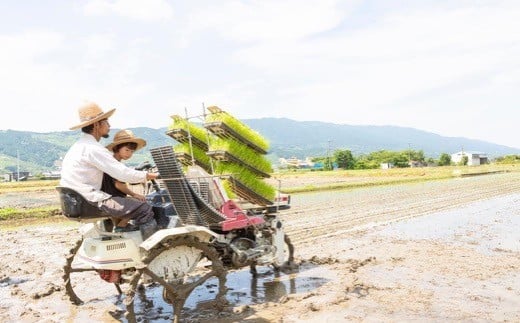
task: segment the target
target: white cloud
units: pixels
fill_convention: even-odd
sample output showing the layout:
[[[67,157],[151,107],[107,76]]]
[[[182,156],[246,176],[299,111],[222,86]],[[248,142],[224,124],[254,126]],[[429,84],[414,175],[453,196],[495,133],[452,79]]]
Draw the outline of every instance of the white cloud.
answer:
[[[318,6],[316,1],[300,1],[296,0],[284,1],[269,1],[255,0],[247,2],[237,1],[218,2],[193,15],[192,28],[207,28],[216,30],[224,38],[252,44],[257,41],[275,41],[302,39],[334,28],[341,22],[342,14],[337,7],[340,1],[334,0],[328,0],[320,1]]]
[[[3,62],[26,61],[31,61],[37,57],[51,52],[61,45],[63,41],[63,37],[59,33],[39,30],[33,30],[11,35],[0,35],[0,44],[2,48],[0,52],[0,57]]]
[[[106,0],[91,0],[84,6],[84,12],[86,15],[101,16],[114,14],[123,17],[145,21],[153,21],[168,20],[173,17],[173,9],[167,1],[161,0],[112,0],[114,1]]]
[[[510,32],[519,29],[518,8],[476,8],[470,7],[452,10],[426,8],[420,11],[388,14],[375,24],[363,29],[355,29],[315,39],[298,40],[290,42],[265,41],[237,51],[234,56],[237,61],[259,69],[271,77],[286,80],[284,94],[288,102],[294,102],[294,109],[311,111],[317,105],[326,106],[336,102],[343,102],[349,106],[376,111],[395,108],[399,101],[443,88],[448,91],[461,85],[471,86],[471,79],[478,79],[482,82],[490,82],[490,79],[482,79],[483,75],[503,74],[503,66],[514,66],[520,51],[516,44],[520,39],[520,35]],[[373,120],[373,114],[364,114],[363,118],[366,124]],[[343,122],[351,122],[353,117],[346,117]],[[302,119],[304,112],[297,112]],[[315,115],[308,114],[307,120]]]
[[[516,90],[520,84],[520,34],[513,31],[520,30],[520,5],[515,1],[441,1],[368,3],[364,1],[248,1],[196,2],[91,0],[83,8],[83,15],[77,16],[66,11],[61,20],[58,13],[43,10],[40,16],[25,22],[23,29],[4,21],[12,33],[0,35],[0,96],[14,109],[32,116],[31,121],[2,123],[0,129],[10,128],[41,131],[66,129],[77,120],[75,108],[83,99],[94,100],[103,106],[119,108],[112,121],[114,127],[152,126],[159,127],[167,125],[171,114],[184,114],[184,108],[195,114],[202,111],[201,103],[216,104],[240,118],[277,117],[351,124],[388,124],[409,126],[444,134],[487,138],[517,146],[506,132],[516,128],[507,116],[520,104]],[[49,114],[54,117],[52,123],[28,123],[45,119]],[[457,120],[471,121],[462,127]],[[26,17],[21,6],[19,17]]]

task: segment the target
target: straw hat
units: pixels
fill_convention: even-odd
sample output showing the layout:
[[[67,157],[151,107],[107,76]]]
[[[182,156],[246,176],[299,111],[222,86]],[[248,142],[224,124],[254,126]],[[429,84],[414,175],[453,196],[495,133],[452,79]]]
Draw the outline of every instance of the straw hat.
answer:
[[[70,130],[75,130],[87,126],[104,119],[108,118],[114,113],[115,109],[110,110],[107,112],[103,112],[97,104],[93,102],[88,102],[80,106],[78,110],[81,123],[77,125],[70,128]]]
[[[135,136],[131,130],[120,130],[120,131],[116,133],[114,137],[113,142],[106,146],[107,150],[113,151],[113,148],[120,144],[127,143],[136,143],[137,145],[136,151],[146,146],[146,141],[142,139]]]

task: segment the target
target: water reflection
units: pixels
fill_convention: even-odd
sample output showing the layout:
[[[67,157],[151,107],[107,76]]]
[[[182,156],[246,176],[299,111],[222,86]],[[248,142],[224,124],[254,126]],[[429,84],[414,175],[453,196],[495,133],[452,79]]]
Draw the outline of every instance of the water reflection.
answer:
[[[320,270],[314,270],[311,264],[301,265],[300,271],[296,273],[286,274],[275,271],[270,268],[264,268],[258,269],[258,275],[254,278],[247,269],[228,272],[226,285],[228,289],[226,296],[230,306],[235,306],[257,304],[268,302],[279,302],[285,295],[308,292],[319,287],[329,280],[324,275],[320,275]],[[162,286],[154,284],[137,291],[135,299],[135,314],[146,321],[161,322],[169,322],[173,314],[172,306],[164,301],[162,297]],[[183,311],[190,316],[196,313],[201,313],[210,308],[218,289],[217,279],[213,278],[195,289],[187,300]],[[126,323],[123,315],[124,311],[123,299],[116,304],[122,307],[122,311],[113,312],[111,316]]]

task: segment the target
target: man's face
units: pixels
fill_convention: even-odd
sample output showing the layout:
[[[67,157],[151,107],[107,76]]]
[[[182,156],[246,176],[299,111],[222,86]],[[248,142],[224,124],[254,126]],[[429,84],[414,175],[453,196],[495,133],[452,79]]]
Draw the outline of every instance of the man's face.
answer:
[[[99,131],[100,136],[104,138],[108,138],[109,136],[110,126],[110,122],[109,124],[108,119],[104,119],[100,121],[99,122]]]

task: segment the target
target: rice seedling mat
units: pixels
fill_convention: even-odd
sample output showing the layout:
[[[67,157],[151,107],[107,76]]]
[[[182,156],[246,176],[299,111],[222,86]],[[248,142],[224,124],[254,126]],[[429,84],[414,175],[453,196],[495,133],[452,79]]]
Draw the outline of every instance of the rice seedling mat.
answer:
[[[166,134],[171,137],[175,140],[181,143],[189,143],[190,137],[189,133],[184,129],[179,128],[175,128],[167,131]],[[208,144],[203,141],[193,136],[191,136],[191,143],[206,151],[208,150]]]
[[[272,205],[273,202],[260,195],[254,191],[249,188],[245,185],[232,176],[230,176],[229,181],[231,184],[234,192],[240,197],[246,200],[251,203],[256,204],[260,206],[265,206]]]
[[[174,152],[175,156],[180,163],[184,166],[192,166],[192,159],[190,154],[183,152]],[[194,160],[195,164],[201,167],[206,171],[211,174],[211,166],[208,165],[202,162],[195,158]]]
[[[254,143],[248,140],[227,125],[221,121],[216,121],[212,122],[204,123],[204,127],[217,136],[226,139],[230,138],[238,141],[246,145],[256,151],[262,154],[267,154],[267,151],[266,151]]]
[[[248,169],[254,173],[260,176],[265,178],[269,178],[270,174],[264,172],[243,161],[243,160],[224,150],[211,150],[213,151],[208,151],[206,154],[216,160],[223,162],[231,162],[239,165]]]

